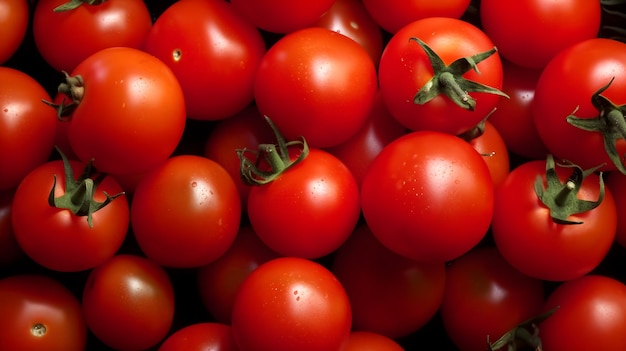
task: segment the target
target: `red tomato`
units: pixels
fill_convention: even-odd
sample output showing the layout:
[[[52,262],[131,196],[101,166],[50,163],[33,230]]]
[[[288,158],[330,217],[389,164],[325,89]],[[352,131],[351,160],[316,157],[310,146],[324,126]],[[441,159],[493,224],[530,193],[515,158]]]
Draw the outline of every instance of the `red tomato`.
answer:
[[[101,341],[108,346],[117,350],[143,350],[154,346],[166,336],[172,324],[174,313],[174,289],[166,272],[154,262],[142,257],[124,254],[115,256],[89,273],[82,296],[82,306],[85,319],[90,331]]]
[[[259,111],[270,118],[289,140],[304,136],[311,147],[330,147],[345,141],[357,133],[365,122],[372,105],[377,89],[376,69],[370,57],[362,46],[345,36],[325,28],[313,27],[291,33],[283,37],[270,48],[264,57],[258,70],[254,90],[255,98]]]
[[[549,62],[543,70],[536,85],[532,109],[533,120],[540,136],[549,151],[557,157],[569,160],[586,169],[605,164],[600,170],[619,170],[626,174],[626,167],[623,157],[626,152],[626,142],[623,127],[623,112],[619,112],[619,107],[626,105],[626,44],[615,40],[598,38],[581,42],[562,51]],[[563,87],[572,87],[567,94],[562,94]],[[618,118],[614,121],[610,120],[611,115]],[[571,124],[577,121],[581,128]],[[611,109],[616,112],[610,114]],[[573,121],[570,116],[575,116]]]
[[[508,151],[522,157],[532,159],[544,159],[548,152],[536,129],[530,108],[534,98],[535,88],[542,70],[528,68],[513,64],[506,60],[503,60],[504,79],[502,89],[511,98],[507,99],[500,99],[495,110],[488,119],[498,131],[505,143]]]
[[[2,30],[2,39],[0,42],[0,66],[9,60],[21,45],[26,33],[29,22],[29,8],[28,1],[24,0],[0,0],[0,27]]]
[[[240,287],[235,300],[232,317],[232,329],[236,343],[241,350],[302,351],[341,350],[349,339],[351,324],[351,314],[350,303],[343,287],[331,272],[316,262],[301,258],[289,257],[281,257],[266,262],[249,274]]]
[[[440,311],[443,325],[448,335],[460,351],[485,351],[488,338],[492,343],[510,330],[523,322],[540,314],[544,298],[543,281],[529,277],[521,273],[506,262],[495,247],[489,246],[475,249],[454,261],[447,267],[445,292]]]
[[[212,262],[225,253],[233,242],[238,231],[241,217],[241,207],[238,193],[232,178],[217,162],[195,155],[179,155],[171,158],[142,178],[134,192],[131,211],[131,224],[134,236],[141,249],[146,256],[160,265],[172,267],[198,267]]]
[[[181,139],[186,121],[184,97],[178,81],[172,72],[164,63],[148,53],[132,48],[117,47],[101,50],[80,63],[72,73],[72,77],[81,76],[83,88],[76,89],[81,96],[76,97],[77,103],[69,116],[68,137],[73,150],[79,158],[85,162],[95,158],[94,164],[100,172],[115,174],[128,174],[145,172],[166,160],[173,152]],[[66,104],[72,104],[72,99],[67,99]],[[55,101],[60,102],[62,94]]]
[[[381,30],[379,26],[372,18],[363,5],[362,1],[356,0],[335,0],[330,9],[322,15],[315,25],[335,31],[348,37],[354,40],[366,49],[366,50],[377,67],[383,48],[383,38]]]
[[[311,26],[326,12],[331,8],[334,0],[319,0],[315,1],[301,0],[230,0],[236,10],[253,25],[266,31],[277,33],[288,33]]]
[[[344,287],[348,295],[352,309],[353,329],[378,333],[391,338],[398,338],[406,336],[422,327],[431,320],[439,308],[443,297],[446,278],[444,262],[426,263],[418,262],[398,255],[388,250],[375,238],[367,227],[363,225],[358,228],[341,248],[337,250],[332,263],[331,269]]]
[[[135,48],[141,48],[152,25],[152,19],[144,0],[115,0],[101,1],[96,5],[89,5],[85,2],[70,1],[79,5],[75,9],[64,11],[54,11],[58,6],[68,3],[68,0],[39,0],[35,6],[33,18],[33,34],[37,49],[46,62],[56,70],[70,72],[82,61],[92,54],[102,49],[121,46]]]
[[[363,0],[364,6],[378,24],[386,31],[390,33],[395,33],[403,27],[414,21],[431,17],[441,17],[460,18],[465,12],[470,4],[470,0],[446,0],[440,1],[418,0],[405,1],[403,0]]]
[[[489,37],[477,27],[460,19],[441,17],[431,17],[412,22],[394,34],[384,49],[379,66],[379,82],[384,101],[392,115],[410,130],[433,130],[458,135],[474,127],[493,110],[500,98],[503,75],[501,61]],[[429,57],[418,40],[426,44],[440,59]],[[474,57],[475,71],[466,57]],[[479,89],[475,83],[483,84]],[[479,54],[484,56],[478,58],[474,56]]]
[[[209,350],[222,351],[238,351],[229,325],[216,323],[203,322],[189,325],[177,330],[164,341],[160,346],[157,351],[205,351]]]
[[[626,175],[615,171],[609,173],[605,178],[605,183],[613,195],[615,202],[617,213],[617,226],[615,239],[618,244],[625,248],[626,248]]]
[[[622,282],[608,276],[594,275],[588,275],[580,278],[564,282],[552,292],[545,303],[544,310],[549,311],[559,305],[559,308],[538,327],[544,350],[559,351],[572,351],[595,350],[617,351],[626,349],[626,339],[621,337],[623,331],[626,326],[626,287]]]
[[[228,2],[220,0],[210,1],[183,1],[175,2],[159,16],[153,26],[144,46],[145,50],[165,62],[174,72],[184,92],[187,114],[189,118],[201,120],[215,120],[227,118],[243,109],[253,101],[253,85],[255,74],[266,49],[264,41],[256,27],[245,20]]]
[[[601,12],[601,5],[599,1],[579,0],[570,0],[555,2],[548,2],[540,0],[524,0],[511,3],[498,0],[481,0],[479,9],[480,19],[484,30],[497,46],[502,56],[514,63],[525,67],[542,68],[560,51],[579,42],[596,37],[600,28]]]
[[[609,188],[604,188],[604,198],[599,197],[602,186],[598,175],[594,173],[584,176],[577,168],[557,166],[545,161],[533,160],[520,165],[511,172],[505,181],[496,191],[492,230],[496,245],[506,261],[523,273],[542,280],[562,281],[576,278],[592,271],[605,257],[614,241],[617,219],[615,203]],[[567,214],[568,209],[579,207],[581,200],[592,202],[601,201],[597,207],[578,213]],[[542,189],[545,202],[555,209],[551,210],[540,198],[536,188]]]
[[[88,178],[78,177],[85,168],[85,164],[75,161],[69,161],[67,171],[62,160],[54,160],[39,166],[25,177],[15,192],[12,208],[12,224],[16,239],[22,249],[32,260],[49,269],[67,272],[81,271],[95,267],[112,257],[122,245],[129,227],[129,206],[126,198],[122,195],[122,189],[113,178],[92,173]],[[116,198],[97,210],[93,211],[98,204],[106,203],[108,196]],[[52,192],[55,198],[56,206],[50,206],[49,196]]]
[[[430,262],[443,262],[459,257],[480,242],[487,232],[492,219],[494,188],[489,170],[482,156],[467,142],[453,135],[431,131],[418,131],[403,136],[388,144],[373,161],[364,177],[361,188],[361,205],[365,221],[375,235],[386,247],[399,254],[414,260]]]
[[[54,148],[55,133],[57,120],[54,111],[44,104],[41,100],[50,100],[50,97],[44,88],[33,78],[24,72],[9,67],[0,67],[0,121],[0,170],[0,190],[14,189],[28,172],[48,160]]]
[[[15,275],[0,279],[0,335],[2,342],[2,347],[8,350],[73,351],[84,351],[87,338],[87,328],[83,318],[79,301],[65,286],[49,277],[42,275]]]
[[[16,240],[11,221],[12,205],[14,194],[14,190],[9,191],[0,191],[0,267],[3,267],[13,263],[23,256],[23,253]]]
[[[351,333],[347,344],[343,351],[402,351],[404,350],[396,341],[381,334],[365,331],[355,331]]]
[[[210,314],[219,322],[230,324],[234,300],[239,287],[246,277],[261,264],[279,256],[263,243],[249,226],[241,227],[234,242],[226,253],[216,260],[198,269],[197,278],[199,292],[201,301]]]
[[[510,162],[508,149],[498,130],[494,127],[492,123],[487,120],[483,125],[479,127],[480,130],[476,136],[467,136],[470,140],[468,141],[476,150],[480,154],[481,154],[489,169],[494,186],[496,187],[503,183],[510,171]]]

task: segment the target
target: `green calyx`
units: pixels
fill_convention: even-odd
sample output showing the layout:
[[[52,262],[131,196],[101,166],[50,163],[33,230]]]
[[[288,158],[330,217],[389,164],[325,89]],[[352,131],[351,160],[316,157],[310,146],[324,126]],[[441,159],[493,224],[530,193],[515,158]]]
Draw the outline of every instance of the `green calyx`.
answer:
[[[304,137],[299,140],[287,142],[284,137],[269,117],[265,116],[265,119],[272,129],[276,137],[277,144],[260,144],[257,150],[241,149],[235,150],[240,161],[240,173],[242,181],[246,184],[251,185],[261,185],[266,184],[274,180],[284,172],[306,158],[309,152],[309,148]],[[298,153],[296,157],[292,159],[292,150]],[[253,160],[247,157],[248,154],[253,154]]]
[[[602,133],[603,137],[605,150],[610,160],[621,173],[626,174],[626,167],[623,162],[625,156],[619,155],[616,145],[617,141],[621,139],[626,139],[626,122],[625,118],[626,110],[626,104],[618,106],[601,94],[615,81],[613,77],[606,85],[602,87],[593,94],[591,100],[592,104],[599,112],[598,116],[594,118],[579,118],[574,115],[575,111],[565,119],[569,124],[586,131]]]
[[[538,350],[542,350],[542,342],[539,336],[539,331],[538,324],[539,324],[551,316],[559,307],[558,306],[540,315],[525,321],[516,326],[506,333],[493,343],[491,343],[488,335],[487,339],[488,351],[494,351],[503,349],[505,346],[507,351],[513,351],[518,350],[521,345],[523,349]]]
[[[559,179],[555,169],[555,163],[552,155],[548,155],[546,163],[546,179],[547,187],[544,188],[542,175],[537,177],[534,184],[534,190],[538,197],[545,206],[549,208],[551,216],[556,223],[561,224],[582,224],[583,222],[567,220],[569,216],[574,214],[586,212],[592,210],[601,204],[604,197],[605,191],[604,183],[601,172],[599,175],[599,198],[595,201],[584,200],[578,199],[577,194],[581,187],[584,178],[593,173],[604,165],[601,165],[588,170],[584,170],[578,166],[568,162],[567,164],[558,164],[562,167],[567,167],[572,169],[572,173],[563,184]]]
[[[88,163],[79,177],[75,179],[72,168],[68,159],[58,148],[57,150],[61,156],[64,167],[65,179],[65,193],[59,197],[55,197],[56,181],[56,175],[54,175],[54,180],[53,185],[48,197],[48,202],[50,206],[61,209],[66,209],[78,216],[86,216],[90,228],[93,227],[93,213],[94,213],[107,205],[116,198],[126,193],[121,192],[112,196],[103,191],[107,199],[102,202],[95,201],[94,196],[97,185],[104,179],[103,173],[94,179],[91,178],[95,172],[93,165],[93,160]]]
[[[107,1],[108,0],[71,0],[66,3],[60,5],[53,9],[54,12],[61,12],[73,10],[84,4],[89,5],[99,5]]]
[[[66,71],[61,72],[65,75],[65,82],[61,83],[57,88],[57,91],[65,96],[60,104],[56,104],[51,101],[43,100],[41,101],[54,108],[57,112],[57,118],[60,120],[65,120],[79,104],[83,98],[85,90],[82,76],[78,75],[72,77]]]
[[[444,94],[450,98],[453,102],[462,108],[471,111],[475,110],[476,103],[475,99],[471,97],[469,93],[474,92],[486,93],[498,95],[508,98],[510,97],[498,89],[473,81],[463,78],[463,75],[470,70],[480,73],[478,69],[477,64],[491,56],[498,50],[495,47],[488,51],[477,54],[469,57],[459,58],[447,66],[439,56],[428,45],[418,38],[413,37],[408,40],[417,42],[425,52],[429,59],[433,69],[433,77],[423,86],[419,90],[414,97],[414,103],[422,105],[430,101],[440,94]]]

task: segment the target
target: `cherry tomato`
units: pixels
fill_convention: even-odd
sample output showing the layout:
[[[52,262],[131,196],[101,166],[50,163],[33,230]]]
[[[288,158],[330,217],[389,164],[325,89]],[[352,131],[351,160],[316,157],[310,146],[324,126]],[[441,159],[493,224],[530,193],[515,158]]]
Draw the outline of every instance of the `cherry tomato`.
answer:
[[[503,183],[510,171],[510,162],[508,149],[503,139],[498,130],[494,127],[492,123],[486,120],[483,125],[479,127],[480,131],[477,136],[469,136],[469,142],[483,158],[487,165],[491,175],[494,187],[496,187]]]
[[[229,325],[219,323],[201,322],[186,326],[177,330],[166,339],[159,347],[157,351],[205,351],[209,350],[224,351],[238,351]]]
[[[347,351],[402,351],[404,350],[396,341],[381,334],[365,331],[353,331],[350,335],[347,346],[342,350]]]
[[[29,8],[28,1],[24,0],[2,0],[0,3],[0,27],[4,36],[0,42],[0,65],[3,64],[13,56],[23,42],[29,23]]]
[[[253,25],[266,31],[277,33],[288,33],[311,26],[325,13],[331,8],[334,0],[320,0],[316,1],[298,0],[230,0],[236,10]]]

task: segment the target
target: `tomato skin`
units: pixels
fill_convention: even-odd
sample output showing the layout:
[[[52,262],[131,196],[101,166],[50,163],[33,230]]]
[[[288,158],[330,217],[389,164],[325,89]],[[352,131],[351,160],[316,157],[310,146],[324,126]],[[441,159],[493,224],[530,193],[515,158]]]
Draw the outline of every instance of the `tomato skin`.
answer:
[[[347,346],[342,350],[347,351],[402,351],[404,350],[396,341],[381,334],[365,331],[353,331],[350,335]]]
[[[5,267],[23,257],[23,253],[16,240],[11,222],[11,211],[14,194],[13,190],[9,191],[0,191],[0,267]]]
[[[361,206],[365,221],[374,234],[386,247],[399,254],[414,260],[428,262],[441,262],[451,260],[468,251],[482,240],[490,225],[494,208],[494,188],[490,173],[482,157],[469,143],[453,135],[431,131],[417,131],[405,135],[388,144],[373,161],[364,177],[361,187]]]
[[[235,239],[241,218],[241,207],[238,193],[233,180],[223,167],[214,161],[200,156],[192,155],[178,155],[172,157],[146,175],[141,179],[134,192],[131,211],[131,224],[135,238],[146,256],[161,265],[171,267],[199,267],[215,260],[225,253]]]
[[[440,311],[443,324],[447,334],[458,348],[463,351],[484,351],[487,337],[492,343],[519,324],[540,314],[544,299],[544,289],[542,280],[529,277],[521,273],[507,263],[495,247],[487,246],[475,249],[454,261],[446,269],[446,288]]]
[[[115,256],[89,273],[82,295],[82,308],[88,328],[103,343],[117,350],[143,350],[154,346],[166,336],[171,326],[174,314],[174,289],[166,272],[154,262],[139,256],[123,254]]]
[[[245,18],[252,24],[257,27],[266,31],[284,34],[308,27],[315,23],[321,16],[331,8],[334,0],[320,0],[316,1],[298,0],[232,0],[233,7]]]
[[[54,111],[40,101],[45,100],[50,100],[50,96],[42,86],[33,78],[24,72],[8,67],[0,67],[0,129],[0,170],[0,190],[14,189],[25,176],[29,172],[39,165],[47,161],[53,151],[57,119]]]
[[[615,240],[618,244],[625,248],[626,248],[626,175],[616,171],[608,173],[605,178],[605,184],[610,190],[613,195],[615,202],[617,213],[617,226]]]
[[[419,262],[400,256],[384,247],[373,235],[367,226],[363,225],[357,228],[346,242],[336,252],[332,261],[331,270],[339,280],[348,294],[352,310],[353,329],[378,333],[390,338],[398,338],[406,336],[422,327],[431,320],[440,307],[444,293],[446,277],[445,265],[443,262],[427,263]]]
[[[350,38],[325,28],[311,27],[288,34],[269,48],[258,69],[254,87],[255,101],[260,112],[271,119],[289,141],[304,136],[311,147],[325,148],[333,146],[345,141],[357,133],[366,120],[377,90],[376,70],[374,64],[363,47]]]
[[[28,1],[24,0],[2,0],[0,3],[0,28],[2,28],[3,37],[0,43],[0,65],[1,65],[8,61],[19,48],[25,36],[29,22],[29,10]]]
[[[232,317],[232,331],[239,349],[260,351],[269,350],[277,351],[298,350],[304,351],[339,350],[345,345],[350,335],[351,321],[351,312],[349,300],[343,287],[333,274],[320,264],[307,259],[292,257],[280,257],[264,263],[251,273],[243,282],[236,297]]]
[[[323,150],[311,148],[306,158],[269,183],[252,187],[249,192],[247,213],[251,226],[263,242],[272,250],[284,256],[294,256],[313,259],[329,254],[340,246],[348,237],[358,222],[360,213],[359,188],[349,169],[336,157]]]
[[[533,160],[522,164],[513,170],[502,185],[496,191],[492,230],[496,245],[506,261],[523,273],[532,277],[552,281],[564,281],[579,277],[592,271],[605,257],[614,241],[617,219],[616,209],[614,199],[609,188],[605,186],[605,196],[600,205],[593,210],[569,216],[568,220],[584,222],[580,224],[559,224],[554,222],[549,213],[549,209],[538,199],[534,189],[534,182],[537,177],[543,177],[545,186],[546,161]],[[577,195],[579,199],[597,201],[599,194],[599,179],[597,174],[592,174],[585,178]],[[565,182],[571,173],[571,168],[557,167],[555,169],[561,182]]]
[[[224,119],[244,109],[253,99],[253,84],[256,71],[266,50],[265,44],[258,30],[235,11],[230,3],[219,0],[211,1],[185,1],[175,2],[158,17],[145,41],[144,50],[160,59],[170,67],[180,82],[185,97],[187,116],[192,119],[205,120],[215,120]]]
[[[483,155],[483,159],[487,165],[491,175],[494,187],[496,187],[503,183],[510,170],[510,162],[508,149],[498,130],[494,127],[492,123],[486,120],[483,133],[479,136],[470,140],[469,142],[476,150],[479,154]]]
[[[57,350],[74,351],[81,351],[85,349],[87,337],[87,329],[78,299],[62,284],[45,275],[22,274],[6,277],[0,280],[0,335],[3,347],[9,350],[30,350],[53,351]],[[44,335],[34,335],[31,328],[37,324],[41,324],[46,327]]]
[[[182,136],[186,120],[184,98],[182,90],[174,74],[164,63],[148,53],[132,48],[116,47],[102,50],[82,61],[71,74],[71,76],[81,75],[84,81],[85,92],[83,98],[71,115],[68,130],[69,142],[78,158],[86,162],[94,158],[94,166],[102,172],[113,174],[128,174],[145,172],[166,160],[176,148]]]
[[[546,300],[544,310],[548,311],[558,306],[559,307],[554,313],[538,326],[540,331],[543,346],[545,350],[564,351],[578,351],[595,349],[611,351],[624,350],[626,346],[626,339],[619,337],[625,328],[626,314],[626,286],[620,281],[607,276],[597,275],[587,275],[576,279],[564,282],[554,290]]]
[[[229,325],[218,323],[204,322],[189,325],[178,330],[169,336],[159,347],[157,351],[178,351],[182,350],[191,351],[204,351],[208,350],[225,351],[237,351],[236,345]]]
[[[579,42],[596,37],[600,28],[601,14],[601,5],[598,1],[578,0],[571,0],[555,3],[538,0],[524,0],[509,4],[496,0],[487,0],[480,3],[480,17],[484,30],[494,42],[498,48],[502,56],[514,63],[525,67],[542,68],[560,51]]]
[[[67,209],[60,209],[49,205],[48,198],[56,175],[55,198],[65,194],[65,176],[63,162],[59,160],[54,160],[41,165],[29,173],[19,185],[14,195],[11,219],[15,237],[20,247],[29,257],[40,265],[53,270],[65,272],[76,272],[92,268],[104,262],[114,255],[124,242],[129,225],[129,205],[125,196],[119,196],[99,210],[93,213],[93,224],[91,228],[85,216],[77,216]],[[124,191],[112,177],[107,176],[95,187],[94,200],[101,203],[106,200],[106,193],[112,196]],[[75,177],[79,176],[86,166],[81,162],[70,160]]]
[[[572,114],[579,118],[589,119],[597,117],[600,113],[591,103],[592,95],[614,78],[612,84],[601,94],[616,105],[626,104],[626,44],[615,40],[600,38],[595,38],[578,43],[558,53],[543,69],[536,86],[531,112],[539,135],[549,151],[557,157],[567,159],[585,169],[589,169],[605,163],[601,170],[615,170],[616,166],[609,158],[605,150],[603,137],[601,133],[585,131],[568,123],[565,118]],[[622,138],[617,141],[616,148],[619,155],[626,154],[626,141]],[[561,94],[563,87],[575,87],[566,94]]]
[[[412,130],[433,130],[458,135],[474,127],[490,113],[500,99],[499,95],[484,93],[469,93],[476,101],[475,111],[471,111],[460,107],[446,96],[441,94],[423,105],[413,103],[414,96],[433,76],[432,64],[418,43],[409,39],[414,37],[420,39],[439,55],[447,66],[457,59],[492,50],[494,46],[489,37],[477,27],[467,22],[458,19],[441,17],[431,17],[412,22],[395,33],[387,44],[382,54],[379,67],[379,82],[384,101],[391,114],[402,124]],[[471,70],[462,77],[494,88],[501,89],[503,77],[502,66],[500,56],[496,53],[476,65],[481,74]]]
[[[122,47],[141,48],[152,25],[152,18],[144,1],[138,0],[110,0],[94,6],[84,4],[72,10],[63,12],[53,12],[54,8],[67,2],[66,0],[42,0],[37,2],[33,16],[33,34],[37,49],[46,62],[56,70],[70,72],[82,61],[99,50],[111,47]]]

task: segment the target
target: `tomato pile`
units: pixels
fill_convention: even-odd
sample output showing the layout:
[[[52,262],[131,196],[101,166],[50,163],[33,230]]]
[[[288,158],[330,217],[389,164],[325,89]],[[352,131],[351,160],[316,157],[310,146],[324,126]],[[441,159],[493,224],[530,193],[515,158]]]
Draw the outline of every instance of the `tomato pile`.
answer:
[[[285,1],[245,0],[0,0],[0,344],[11,350],[177,350],[374,351],[415,350],[436,345],[436,350],[626,350],[626,310],[626,201],[626,1],[614,0],[427,1],[353,0]]]

